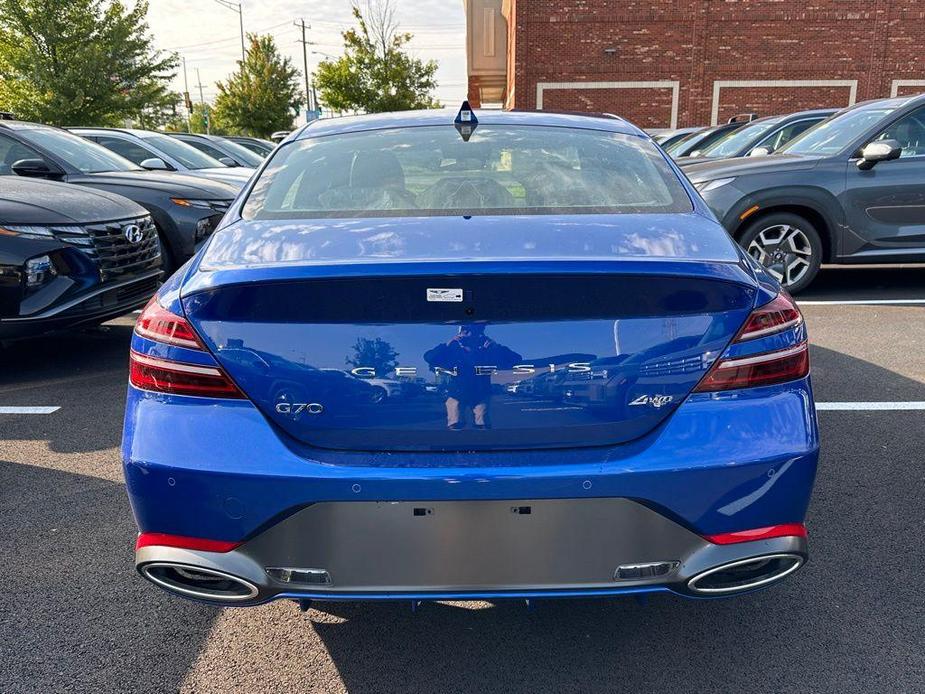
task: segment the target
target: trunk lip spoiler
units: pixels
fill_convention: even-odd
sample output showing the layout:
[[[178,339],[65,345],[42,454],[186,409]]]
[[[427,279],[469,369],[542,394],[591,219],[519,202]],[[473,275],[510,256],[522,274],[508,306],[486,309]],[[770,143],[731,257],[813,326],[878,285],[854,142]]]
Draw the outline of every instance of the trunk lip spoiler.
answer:
[[[627,275],[661,277],[667,276],[735,283],[756,290],[756,297],[761,294],[760,284],[744,262],[710,261],[689,259],[633,258],[612,260],[565,259],[559,260],[520,260],[516,259],[476,260],[373,261],[312,264],[301,261],[270,266],[257,265],[215,270],[201,270],[197,267],[191,267],[181,287],[180,296],[183,300],[196,294],[233,286],[269,282],[285,282],[320,279],[343,279],[379,277],[408,277],[434,275],[461,276],[480,274],[506,274],[529,275],[553,274],[572,275],[613,273]]]

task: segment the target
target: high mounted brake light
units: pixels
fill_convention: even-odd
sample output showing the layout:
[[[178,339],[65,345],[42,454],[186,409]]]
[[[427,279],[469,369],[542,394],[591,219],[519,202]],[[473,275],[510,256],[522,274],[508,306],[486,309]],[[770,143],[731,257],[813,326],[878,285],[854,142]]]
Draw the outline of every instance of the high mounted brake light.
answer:
[[[720,358],[696,387],[694,392],[711,392],[770,385],[800,379],[809,374],[809,355],[807,342],[803,341],[795,346],[736,358]],[[753,311],[732,344],[745,342],[788,330],[801,324],[804,319],[789,294],[782,293],[769,303]]]
[[[142,354],[132,350],[130,356],[130,383],[137,388],[148,391],[178,395],[239,399],[245,397],[222,369],[217,366],[181,362],[173,359]],[[206,351],[201,341],[189,323],[181,316],[174,314],[161,306],[154,297],[148,304],[139,317],[135,327],[136,334],[152,341],[199,351]]]

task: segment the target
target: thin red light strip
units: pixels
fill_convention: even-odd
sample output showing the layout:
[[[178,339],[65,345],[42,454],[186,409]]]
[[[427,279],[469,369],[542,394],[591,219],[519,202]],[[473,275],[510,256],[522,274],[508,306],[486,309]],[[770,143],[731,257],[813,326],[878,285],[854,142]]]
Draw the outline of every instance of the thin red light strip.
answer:
[[[193,329],[185,319],[170,312],[159,304],[155,295],[143,310],[135,324],[135,333],[148,339],[178,346],[202,351],[203,347],[199,338]]]
[[[165,546],[193,550],[226,553],[238,547],[241,543],[168,534],[151,532],[143,532],[138,535],[135,547],[136,551],[146,546]]]
[[[771,301],[753,310],[733,342],[738,343],[744,342],[784,331],[800,325],[803,321],[802,315],[790,296],[783,291]]]
[[[131,351],[130,356],[130,383],[135,387],[147,391],[179,395],[241,399],[245,396],[220,368],[181,363],[154,358]]]
[[[795,347],[737,359],[718,361],[695,388],[693,392],[711,392],[771,385],[795,380],[805,377],[809,372],[809,352],[805,342]]]
[[[788,523],[760,528],[712,535],[704,535],[705,539],[714,544],[724,545],[783,537],[807,537],[808,533],[803,523]]]

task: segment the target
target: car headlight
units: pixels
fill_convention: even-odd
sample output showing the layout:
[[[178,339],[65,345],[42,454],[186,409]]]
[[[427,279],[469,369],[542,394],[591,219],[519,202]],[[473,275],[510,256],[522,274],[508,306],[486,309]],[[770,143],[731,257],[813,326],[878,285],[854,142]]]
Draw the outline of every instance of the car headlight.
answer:
[[[170,199],[176,205],[189,208],[203,209],[218,212],[225,212],[231,204],[232,200],[178,198],[175,197]]]
[[[209,216],[201,219],[197,222],[194,240],[197,243],[204,239],[211,234],[214,229],[214,222],[215,220],[214,216]]]
[[[697,182],[692,185],[701,193],[709,192],[734,181],[735,177],[730,177],[728,178],[722,178]]]
[[[37,238],[54,238],[54,231],[49,227],[44,226],[20,225],[4,225],[0,227],[0,234],[15,236],[25,236]]]

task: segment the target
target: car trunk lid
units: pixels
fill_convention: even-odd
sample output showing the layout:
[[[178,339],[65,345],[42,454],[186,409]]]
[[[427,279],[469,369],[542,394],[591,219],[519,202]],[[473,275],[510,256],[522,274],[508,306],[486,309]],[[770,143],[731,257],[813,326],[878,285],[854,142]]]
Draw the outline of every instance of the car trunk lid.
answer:
[[[615,251],[631,232],[623,220],[609,240],[610,253],[600,252],[602,242],[580,244],[566,257],[531,251],[514,260],[496,260],[513,254],[498,241],[485,258],[452,259],[444,253],[409,253],[408,236],[377,228],[397,251],[388,258],[367,256],[352,264],[335,258],[363,238],[369,239],[371,220],[362,220],[368,229],[342,239],[335,250],[295,224],[258,244],[215,242],[184,289],[184,311],[220,363],[263,413],[287,435],[306,445],[332,449],[382,451],[454,451],[524,449],[616,445],[643,436],[668,418],[730,341],[754,305],[757,290],[753,275],[723,245],[706,234],[693,252],[639,255]],[[637,228],[637,246],[655,237]],[[577,224],[575,234],[589,242],[588,229]],[[690,244],[678,233],[673,248]],[[543,240],[549,220],[533,235]],[[517,248],[531,250],[520,234]]]

